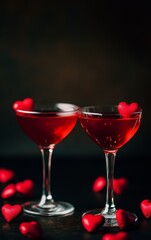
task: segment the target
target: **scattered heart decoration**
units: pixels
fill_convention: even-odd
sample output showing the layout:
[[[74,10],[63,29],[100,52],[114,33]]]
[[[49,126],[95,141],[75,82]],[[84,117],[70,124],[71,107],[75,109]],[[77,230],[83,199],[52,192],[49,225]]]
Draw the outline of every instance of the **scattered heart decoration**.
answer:
[[[120,232],[115,234],[113,233],[107,233],[103,235],[102,240],[127,240],[128,238],[128,234],[125,232]]]
[[[135,221],[135,217],[130,213],[123,209],[118,209],[116,212],[116,219],[118,223],[119,228],[122,230],[126,229],[132,226],[133,224],[134,226]]]
[[[101,227],[102,227],[105,221],[104,217],[100,214],[95,215],[91,214],[85,214],[82,218],[82,223],[85,229],[89,232],[93,232],[97,230]]]
[[[27,179],[21,182],[16,183],[16,191],[22,194],[27,196],[31,196],[33,195],[34,185],[33,181],[29,179]]]
[[[25,98],[25,99],[21,101],[20,99],[20,101],[16,101],[13,105],[13,109],[16,111],[17,110],[32,111],[34,108],[34,103],[33,99],[29,98]]]
[[[40,239],[42,236],[42,231],[39,224],[37,224],[39,223],[35,221],[31,221],[29,222],[22,222],[19,227],[20,232],[27,237],[31,239]]]
[[[106,178],[104,176],[100,176],[96,178],[93,184],[92,188],[94,192],[98,192],[103,190],[106,184]]]
[[[9,204],[4,204],[1,209],[2,214],[4,218],[7,222],[10,222],[17,217],[22,213],[22,206],[18,204],[13,205]]]
[[[135,110],[136,112],[138,108],[138,104],[136,102],[130,103],[132,104],[128,104],[125,102],[120,102],[118,105],[118,110],[119,114],[120,114],[124,117],[130,117],[133,112],[134,114]]]
[[[145,218],[150,218],[151,216],[151,200],[150,199],[146,199],[142,201],[140,205],[141,209],[142,212]]]
[[[14,178],[15,174],[13,170],[2,168],[0,168],[0,183],[6,183]]]
[[[15,184],[11,183],[9,184],[3,189],[1,193],[1,197],[4,199],[7,199],[11,197],[15,194],[16,190]]]
[[[128,185],[128,180],[125,178],[114,178],[113,183],[113,190],[116,195],[120,195],[127,189]]]

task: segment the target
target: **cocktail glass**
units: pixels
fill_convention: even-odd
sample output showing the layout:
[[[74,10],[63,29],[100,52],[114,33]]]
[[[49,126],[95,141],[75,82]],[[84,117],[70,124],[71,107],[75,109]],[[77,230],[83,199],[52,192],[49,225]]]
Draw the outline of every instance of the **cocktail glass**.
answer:
[[[75,125],[77,121],[79,112],[79,107],[75,105],[66,103],[57,103],[47,107],[39,107],[35,105],[35,108],[29,111],[22,110],[16,109],[16,116],[18,123],[26,134],[39,146],[41,152],[42,158],[43,169],[42,170],[43,179],[42,188],[42,194],[41,199],[38,203],[36,202],[31,202],[25,203],[23,209],[26,213],[44,216],[51,216],[68,215],[74,211],[74,207],[70,203],[58,201],[55,201],[52,196],[51,189],[51,166],[52,154],[54,149],[57,144],[61,141],[71,132]]]
[[[111,106],[104,107],[98,106],[92,106],[82,107],[79,116],[80,122],[82,127],[86,133],[95,143],[99,145],[104,152],[106,161],[106,174],[107,182],[106,199],[106,203],[104,209],[98,209],[90,210],[85,213],[97,214],[101,214],[105,217],[105,222],[104,226],[109,227],[118,226],[116,219],[116,208],[114,202],[113,186],[114,172],[114,167],[116,154],[118,150],[124,145],[134,136],[138,129],[140,125],[142,113],[142,109],[140,107],[138,110],[131,113],[130,116],[122,116],[118,111],[118,106]],[[134,217],[135,221],[137,221],[137,216],[132,213]]]

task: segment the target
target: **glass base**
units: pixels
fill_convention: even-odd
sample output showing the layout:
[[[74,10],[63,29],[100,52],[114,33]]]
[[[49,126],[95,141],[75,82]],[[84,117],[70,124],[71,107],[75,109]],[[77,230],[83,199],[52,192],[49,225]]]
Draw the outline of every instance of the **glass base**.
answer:
[[[105,219],[105,223],[104,223],[103,227],[119,227],[116,219],[115,213],[111,215],[106,214],[102,214],[102,210],[105,210],[103,209],[92,209],[94,210],[90,210],[84,213],[83,215],[87,214],[91,214],[95,215],[99,214],[103,215]],[[129,213],[134,216],[135,220],[135,224],[137,222],[138,218],[136,214],[132,213]]]
[[[34,215],[45,216],[63,216],[72,214],[74,212],[74,208],[72,204],[66,202],[62,202],[58,201],[60,202],[55,202],[48,207],[40,207],[37,202],[28,202],[23,205],[23,211],[26,213]]]

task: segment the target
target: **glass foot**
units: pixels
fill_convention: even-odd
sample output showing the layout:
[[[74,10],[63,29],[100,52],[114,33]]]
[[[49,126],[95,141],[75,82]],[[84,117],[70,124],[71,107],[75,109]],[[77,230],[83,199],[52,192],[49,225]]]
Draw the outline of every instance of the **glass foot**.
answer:
[[[72,204],[66,202],[62,202],[58,201],[60,202],[55,202],[51,205],[46,207],[40,207],[37,202],[28,202],[23,205],[23,211],[26,213],[35,215],[44,216],[63,216],[72,214],[74,212],[74,208]]]
[[[119,227],[116,219],[115,213],[111,215],[103,214],[101,213],[103,209],[92,209],[94,210],[90,210],[84,213],[83,215],[87,214],[90,213],[88,214],[92,214],[94,215],[99,214],[103,215],[105,219],[105,223],[104,223],[103,227]],[[136,223],[138,219],[137,215],[136,215],[133,213],[130,214],[133,215],[135,219],[135,223]]]

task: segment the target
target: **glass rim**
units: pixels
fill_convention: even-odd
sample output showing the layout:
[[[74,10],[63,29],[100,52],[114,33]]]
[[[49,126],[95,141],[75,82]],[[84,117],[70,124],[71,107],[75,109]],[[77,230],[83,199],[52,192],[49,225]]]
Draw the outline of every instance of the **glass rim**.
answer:
[[[85,106],[81,107],[80,112],[81,113],[89,115],[89,114],[98,115],[98,114],[101,115],[114,115],[121,116],[121,115],[118,111],[118,105],[87,105],[89,106]],[[131,115],[136,114],[142,114],[142,110],[143,111],[141,107],[139,105],[138,110],[135,111],[131,113]],[[86,111],[89,109],[91,108],[96,109],[103,109],[99,111],[96,110],[95,112],[91,111]],[[105,111],[105,109],[110,109],[108,108],[112,109],[110,108],[114,109],[113,108],[117,110],[117,112],[113,111]]]
[[[48,104],[38,104],[37,111],[36,109],[34,110],[28,110],[16,109],[16,113],[32,114],[34,115],[39,114],[43,115],[47,114],[50,115],[56,113],[63,114],[68,113],[72,113],[79,112],[80,108],[79,106],[71,103],[56,102],[58,103],[51,103],[50,105]],[[56,105],[56,108],[58,105],[58,108],[54,109]],[[59,107],[60,105],[60,109]],[[62,110],[61,108],[62,106]]]

